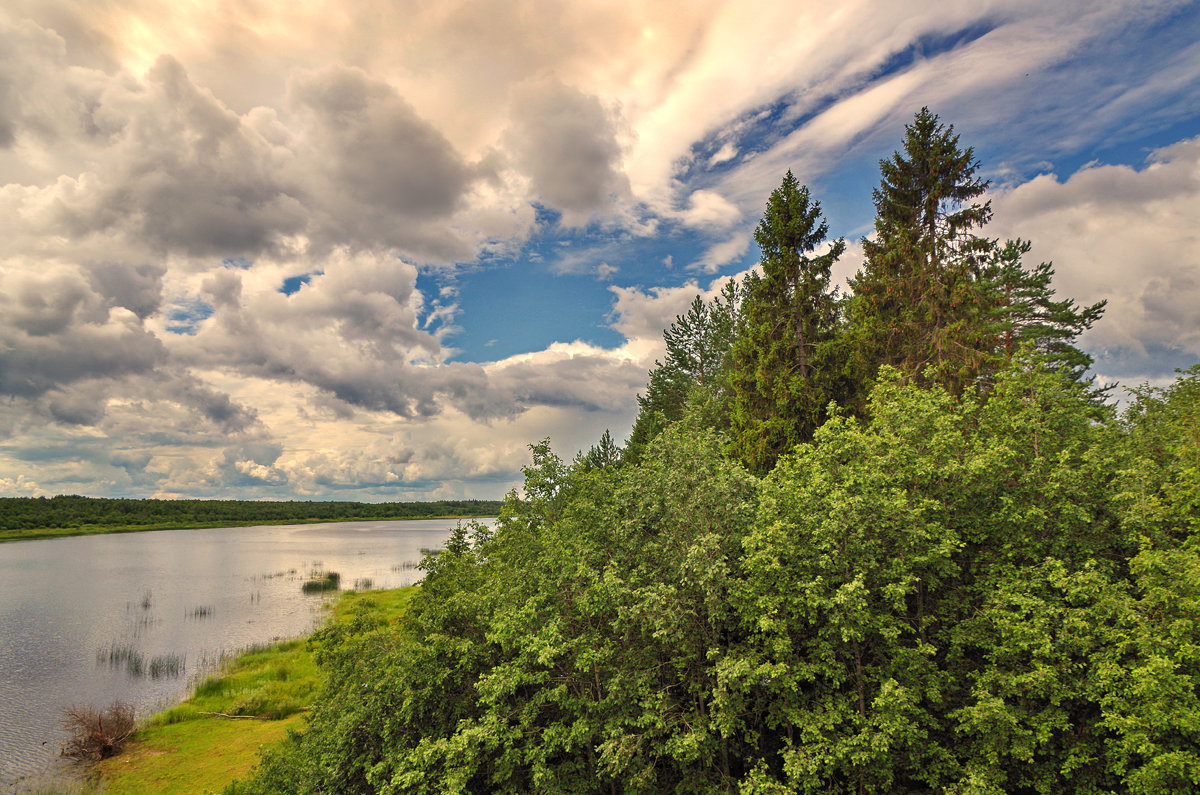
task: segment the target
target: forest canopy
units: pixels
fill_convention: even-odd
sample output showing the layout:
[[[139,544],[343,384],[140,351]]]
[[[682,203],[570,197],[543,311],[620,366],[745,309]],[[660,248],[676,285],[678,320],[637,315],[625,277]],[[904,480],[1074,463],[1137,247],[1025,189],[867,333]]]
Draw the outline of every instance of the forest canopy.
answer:
[[[337,624],[312,641],[331,677],[304,730],[266,755],[253,779],[230,787],[232,793],[590,793],[734,792],[749,793],[1186,793],[1200,786],[1200,364],[1162,388],[1143,387],[1117,412],[1086,374],[1091,361],[1074,343],[1104,310],[1055,296],[1052,266],[1021,263],[1029,244],[983,237],[990,213],[974,154],[928,110],[907,127],[901,150],[881,164],[875,235],[864,243],[867,261],[843,296],[828,275],[844,244],[828,242],[819,203],[789,172],[770,198],[757,234],[762,269],[708,303],[699,300],[665,332],[667,358],[652,371],[631,436],[622,449],[608,435],[569,462],[537,442],[522,491],[509,493],[494,527],[467,523],[422,564],[426,577],[409,611],[394,625]]]

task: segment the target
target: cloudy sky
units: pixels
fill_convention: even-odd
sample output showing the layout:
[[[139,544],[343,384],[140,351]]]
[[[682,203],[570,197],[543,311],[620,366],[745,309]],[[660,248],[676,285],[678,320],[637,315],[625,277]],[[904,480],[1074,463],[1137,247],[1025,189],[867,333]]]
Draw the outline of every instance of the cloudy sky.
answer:
[[[832,233],[851,242],[838,276],[857,270],[880,159],[899,146],[904,124],[927,105],[973,146],[992,185],[992,236],[1033,240],[1032,262],[1053,260],[1060,295],[1110,303],[1106,317],[1083,341],[1105,380],[1160,382],[1200,355],[1200,3],[1167,1],[1023,0],[816,2],[450,0],[4,0],[0,5],[0,495],[156,496],[383,500],[499,496],[516,483],[530,442],[547,437],[568,457],[608,429],[625,439],[663,328],[693,299],[757,262],[751,234],[769,194],[789,167],[822,203]]]

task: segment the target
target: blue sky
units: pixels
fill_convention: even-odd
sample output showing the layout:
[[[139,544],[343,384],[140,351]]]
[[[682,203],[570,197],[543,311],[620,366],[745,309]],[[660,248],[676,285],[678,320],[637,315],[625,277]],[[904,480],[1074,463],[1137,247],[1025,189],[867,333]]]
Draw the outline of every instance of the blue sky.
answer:
[[[315,3],[17,0],[0,11],[0,195],[6,227],[0,249],[0,493],[379,500],[497,496],[517,484],[529,443],[547,437],[568,456],[608,430],[626,435],[648,370],[662,353],[660,331],[698,294],[711,294],[758,261],[751,235],[768,195],[790,168],[822,204],[832,235],[850,243],[834,273],[844,280],[861,264],[860,238],[871,232],[878,161],[899,146],[905,122],[926,105],[973,147],[992,186],[991,236],[1032,240],[1031,261],[1054,261],[1059,295],[1110,303],[1105,319],[1082,339],[1104,380],[1163,383],[1200,353],[1200,6],[1193,2],[805,2],[742,4],[717,0],[641,3],[456,0],[435,5],[397,0]]]

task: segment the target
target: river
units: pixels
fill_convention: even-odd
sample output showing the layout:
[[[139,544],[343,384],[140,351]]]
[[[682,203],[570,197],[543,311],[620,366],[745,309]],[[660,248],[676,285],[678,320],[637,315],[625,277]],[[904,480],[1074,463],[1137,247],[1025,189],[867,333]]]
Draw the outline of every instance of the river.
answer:
[[[253,645],[309,633],[321,615],[322,595],[304,593],[301,586],[314,575],[337,571],[343,588],[390,588],[416,583],[423,549],[441,548],[456,520],[409,520],[164,531],[71,537],[0,544],[0,791],[10,792],[55,772],[64,735],[60,727],[63,711],[73,705],[105,707],[118,698],[135,706],[139,719],[186,696],[196,677],[208,671],[224,657]]]

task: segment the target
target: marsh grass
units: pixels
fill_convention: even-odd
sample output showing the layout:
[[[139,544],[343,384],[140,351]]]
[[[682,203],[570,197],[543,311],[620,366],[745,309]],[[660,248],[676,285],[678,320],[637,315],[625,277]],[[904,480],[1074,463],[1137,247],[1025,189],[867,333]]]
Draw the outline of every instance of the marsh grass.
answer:
[[[135,678],[149,677],[153,679],[166,678],[178,678],[186,672],[186,656],[174,654],[157,655],[149,658],[134,646],[113,644],[107,647],[97,650],[96,659],[98,666],[107,664],[109,668],[123,669],[128,676]]]
[[[98,665],[106,664],[111,668],[122,668],[129,676],[136,677],[144,676],[146,666],[144,654],[131,645],[117,645],[113,644],[106,648],[97,650],[96,659]]]
[[[186,656],[173,654],[152,657],[148,666],[148,674],[152,679],[167,678],[177,678],[184,675],[186,671]]]
[[[331,591],[335,591],[340,589],[340,574],[336,572],[322,572],[319,570],[314,570],[310,575],[310,579],[304,582],[301,587],[302,592],[307,594]]]

